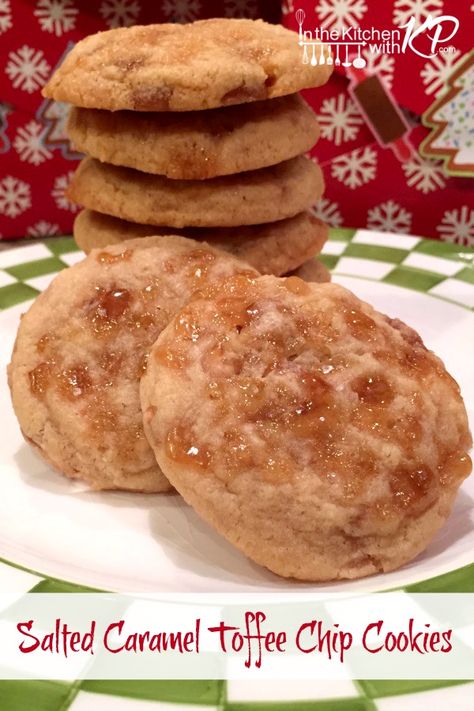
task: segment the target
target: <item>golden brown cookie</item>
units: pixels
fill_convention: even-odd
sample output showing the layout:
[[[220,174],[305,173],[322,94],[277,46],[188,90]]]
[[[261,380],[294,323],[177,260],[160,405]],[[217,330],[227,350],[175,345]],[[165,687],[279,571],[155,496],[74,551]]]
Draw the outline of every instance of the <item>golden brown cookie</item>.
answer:
[[[111,110],[158,111],[176,111],[199,110],[272,98],[295,93],[305,88],[320,86],[328,80],[333,66],[304,64],[297,34],[287,29],[258,20],[212,19],[186,24],[162,24],[113,29],[86,37],[74,47],[43,89],[43,96],[78,106]]]
[[[69,199],[90,209],[137,223],[169,226],[175,228],[191,226],[199,227],[252,225],[275,221],[291,217],[307,209],[318,200],[322,193],[324,185],[321,169],[312,161],[304,157],[298,157],[277,165],[254,171],[202,181],[180,181],[99,162],[91,158],[84,159],[75,173],[69,188]]]
[[[331,281],[331,275],[329,271],[323,263],[317,259],[313,258],[303,263],[301,266],[286,274],[286,276],[296,276],[306,282],[323,283]]]
[[[284,279],[268,276],[254,279],[237,275],[202,290],[176,315],[154,344],[140,388],[146,435],[167,478],[202,517],[254,561],[283,576],[315,581],[356,578],[395,569],[422,552],[448,517],[458,488],[472,468],[467,452],[471,444],[466,413],[458,385],[412,329],[381,314],[342,287],[332,284],[308,284],[295,277]]]
[[[315,114],[298,94],[278,99],[204,111],[177,114],[163,113],[114,112],[72,107],[67,128],[68,135],[77,149],[104,162],[133,168],[145,172],[164,175],[173,179],[205,179],[252,170],[276,164],[306,152],[318,141],[319,129]]]
[[[310,213],[306,212],[279,222],[253,226],[226,228],[188,228],[181,231],[183,235],[199,241],[206,241],[214,247],[231,253],[250,264],[261,273],[281,275],[296,267],[320,252],[327,239],[327,226]],[[171,228],[135,224],[106,215],[88,210],[83,210],[77,217],[74,224],[74,236],[78,245],[87,253],[92,249],[122,242],[131,238],[161,234],[169,234]],[[313,280],[326,281],[321,271]]]
[[[144,435],[139,399],[139,379],[145,368],[149,349],[170,318],[189,298],[193,291],[213,279],[240,272],[257,273],[232,256],[178,236],[165,236],[138,239],[94,251],[80,263],[59,273],[45,292],[39,296],[21,321],[9,370],[9,380],[14,408],[24,436],[55,467],[69,477],[84,480],[96,489],[121,489],[156,492],[171,488],[159,468]]]

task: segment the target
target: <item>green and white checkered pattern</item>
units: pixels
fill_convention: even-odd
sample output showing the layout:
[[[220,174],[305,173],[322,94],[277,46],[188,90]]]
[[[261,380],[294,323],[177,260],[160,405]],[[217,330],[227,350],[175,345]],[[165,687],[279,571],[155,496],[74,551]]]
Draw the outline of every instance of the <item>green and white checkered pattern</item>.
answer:
[[[369,279],[418,291],[474,309],[474,251],[466,247],[400,234],[333,228],[320,258],[334,273]],[[0,252],[0,309],[4,309],[33,298],[46,287],[57,272],[81,259],[83,255],[70,237],[49,239],[41,242],[36,241],[20,248]]]
[[[80,680],[72,682],[40,681],[0,681],[0,711],[121,711],[269,711],[400,711],[426,711],[427,706],[436,710],[443,711],[450,706],[457,711],[471,711],[474,694],[474,683],[467,681],[446,681],[442,680],[410,681],[369,680],[363,681],[278,681],[177,681]],[[65,593],[70,592],[87,592],[86,588],[61,581],[45,578],[41,575],[13,566],[4,561],[0,565],[0,590],[15,593],[20,597],[27,592]],[[474,564],[444,575],[406,587],[404,592],[474,592]]]
[[[0,252],[0,309],[5,309],[34,298],[47,287],[50,282],[59,271],[81,260],[84,256],[70,236],[63,238],[54,238],[42,241],[29,242],[23,246]]]
[[[330,239],[324,247],[321,259],[334,273],[369,279],[418,291],[474,309],[474,251],[469,248],[443,242],[404,235],[363,230],[331,229]]]
[[[171,711],[195,710],[246,711],[424,711],[428,707],[440,711],[450,707],[459,711],[469,711],[473,708],[474,683],[442,681],[347,681],[328,682],[309,680],[305,682],[271,681],[94,681],[88,680],[74,682],[32,681],[0,681],[0,711]],[[379,281],[418,291],[474,309],[474,252],[468,248],[409,236],[370,232],[362,230],[333,229],[320,259],[335,273]],[[6,309],[31,299],[46,287],[57,272],[81,259],[82,255],[71,238],[55,238],[0,252],[0,309]],[[88,592],[85,588],[62,581],[47,578],[38,573],[22,569],[5,561],[0,561],[0,591],[16,593],[20,597],[28,592]],[[474,564],[432,579],[407,586],[405,592],[474,592]]]

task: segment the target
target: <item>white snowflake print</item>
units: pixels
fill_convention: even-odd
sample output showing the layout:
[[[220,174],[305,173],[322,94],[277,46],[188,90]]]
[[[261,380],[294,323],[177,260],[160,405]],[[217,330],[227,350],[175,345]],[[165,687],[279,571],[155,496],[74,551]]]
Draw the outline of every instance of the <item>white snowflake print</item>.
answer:
[[[356,27],[367,11],[367,6],[365,0],[320,0],[315,7],[321,26],[325,28],[330,28],[340,32],[349,27]]]
[[[393,21],[394,25],[402,26],[406,25],[413,16],[416,21],[416,27],[424,22],[429,15],[435,17],[441,14],[443,7],[443,0],[395,0],[394,4]]]
[[[439,232],[441,239],[458,244],[474,247],[474,211],[465,205],[457,209],[447,210],[444,214],[441,223],[437,227],[437,231]]]
[[[407,180],[408,186],[415,188],[424,194],[430,193],[437,189],[444,188],[446,184],[443,171],[441,167],[441,162],[436,162],[422,159],[418,156],[408,161],[401,164]]]
[[[45,237],[59,234],[59,227],[57,224],[53,224],[46,221],[39,221],[34,225],[26,229],[26,234],[31,237]]]
[[[162,9],[165,15],[169,20],[183,23],[195,20],[198,16],[201,9],[201,2],[198,0],[165,0],[162,5]]]
[[[333,227],[339,227],[343,223],[343,219],[339,209],[339,204],[332,202],[327,198],[321,198],[315,205],[312,210],[313,214],[324,222]]]
[[[8,0],[0,0],[0,34],[4,33],[12,27],[12,21],[10,1]]]
[[[80,208],[68,199],[66,192],[69,186],[69,184],[75,172],[71,171],[66,174],[57,177],[54,182],[54,186],[51,194],[56,204],[59,209],[68,210],[72,212],[75,212]]]
[[[53,156],[51,153],[44,144],[44,138],[45,132],[44,127],[40,124],[33,120],[26,125],[18,129],[13,145],[21,160],[37,166]]]
[[[392,200],[390,200],[368,210],[367,219],[367,225],[370,229],[382,231],[404,233],[408,233],[411,226],[412,214]]]
[[[48,138],[49,142],[54,143],[60,142],[68,140],[65,128],[71,105],[61,102],[47,100],[47,105],[41,115],[41,119],[49,124],[49,133]]]
[[[137,19],[141,8],[137,0],[104,0],[100,6],[100,13],[104,19],[109,28],[126,27],[133,25]]]
[[[4,214],[8,217],[14,218],[26,211],[31,205],[31,199],[30,186],[26,183],[12,176],[7,176],[0,181],[0,214]]]
[[[25,45],[15,52],[10,52],[8,56],[9,60],[5,70],[11,81],[14,88],[19,88],[31,94],[45,84],[46,80],[51,69],[49,65],[45,60],[43,52]]]
[[[367,147],[354,150],[349,153],[335,158],[332,162],[331,172],[332,176],[352,189],[359,187],[375,179],[377,167],[377,155],[373,148]]]
[[[76,16],[78,12],[77,8],[73,5],[72,0],[38,0],[34,14],[38,19],[41,29],[46,32],[54,33],[58,38],[64,33],[74,29],[76,21]]]
[[[254,18],[257,16],[258,8],[255,0],[225,0],[224,13],[226,17],[239,18]]]
[[[295,11],[294,4],[294,0],[283,0],[282,4],[281,9],[283,15],[287,15],[292,13]]]
[[[425,88],[425,93],[429,95],[433,94],[436,98],[443,89],[447,80],[454,69],[454,67],[461,54],[459,49],[454,52],[446,52],[438,54],[426,62],[420,74]]]
[[[354,103],[342,92],[338,96],[325,99],[322,103],[318,119],[320,124],[322,137],[332,141],[338,146],[343,142],[354,140],[358,134],[359,126],[363,124],[363,119]]]
[[[369,75],[376,74],[382,82],[388,89],[392,89],[394,67],[395,61],[394,57],[380,52],[373,52],[368,49],[363,49],[362,54],[367,63],[366,71]]]

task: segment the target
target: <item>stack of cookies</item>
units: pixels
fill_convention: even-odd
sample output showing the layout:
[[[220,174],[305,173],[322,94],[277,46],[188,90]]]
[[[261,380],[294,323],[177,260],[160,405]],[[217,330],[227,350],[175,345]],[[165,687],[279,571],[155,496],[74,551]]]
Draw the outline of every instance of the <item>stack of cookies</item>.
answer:
[[[304,279],[322,281],[329,278],[324,266],[315,260],[327,238],[326,226],[308,211],[321,196],[324,185],[320,167],[304,155],[318,140],[319,128],[314,114],[297,92],[326,83],[331,71],[331,66],[303,64],[297,36],[289,30],[260,21],[213,19],[185,25],[151,25],[117,29],[84,38],[71,52],[44,89],[44,96],[73,104],[67,131],[76,148],[88,154],[77,170],[68,192],[71,199],[86,208],[77,217],[73,235],[85,252],[136,237],[174,233],[207,242],[240,257],[262,273],[281,275],[300,269]]]

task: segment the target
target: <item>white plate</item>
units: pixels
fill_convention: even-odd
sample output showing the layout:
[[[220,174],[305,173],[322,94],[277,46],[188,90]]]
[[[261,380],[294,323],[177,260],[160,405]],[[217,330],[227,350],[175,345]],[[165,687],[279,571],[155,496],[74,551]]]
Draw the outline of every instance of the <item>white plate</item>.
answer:
[[[463,484],[450,519],[425,552],[400,570],[358,581],[316,586],[286,581],[252,563],[214,532],[176,495],[139,495],[123,493],[93,493],[55,473],[24,443],[11,407],[6,379],[2,378],[0,388],[2,423],[0,435],[2,490],[0,501],[0,552],[5,559],[48,576],[102,589],[128,591],[187,591],[191,592],[226,591],[289,591],[314,589],[335,591],[378,590],[396,587],[433,577],[471,563],[474,546],[474,476]],[[429,295],[381,282],[336,275],[334,280],[349,288],[383,312],[406,321],[421,333],[427,346],[439,354],[460,384],[467,404],[474,403],[472,336],[474,332],[474,314],[464,307]],[[19,317],[26,307],[23,303],[0,314],[0,357],[3,371],[9,360]],[[471,408],[471,425],[474,419]]]

